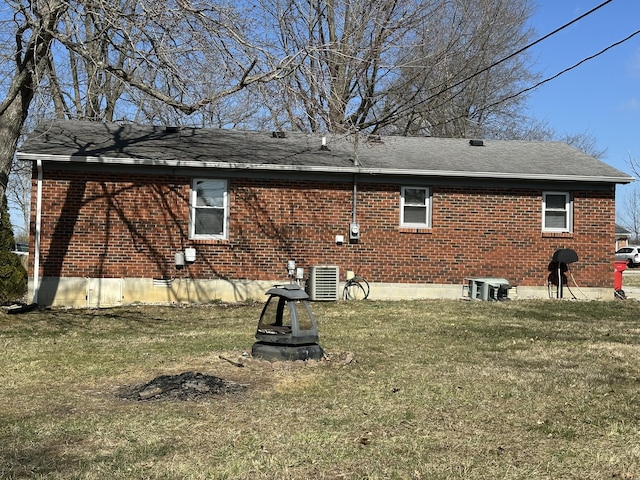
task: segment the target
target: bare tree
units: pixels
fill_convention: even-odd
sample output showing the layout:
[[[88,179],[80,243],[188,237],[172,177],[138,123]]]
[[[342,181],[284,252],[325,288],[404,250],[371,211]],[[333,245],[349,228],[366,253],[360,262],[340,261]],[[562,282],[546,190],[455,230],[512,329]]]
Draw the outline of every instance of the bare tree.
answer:
[[[628,189],[626,193],[622,207],[619,211],[620,219],[620,223],[633,234],[632,241],[637,242],[640,240],[640,191],[637,185],[633,184]],[[629,153],[627,164],[636,180],[640,177],[640,161]]]
[[[595,136],[587,131],[584,132],[565,134],[559,137],[557,140],[567,144],[595,158],[602,159],[605,155],[608,149],[599,147]]]
[[[634,185],[625,197],[625,199],[620,212],[620,221],[624,227],[628,229],[632,234],[632,241],[637,242],[640,237],[640,192],[637,187]]]
[[[344,131],[353,128],[370,128],[376,107],[388,93],[387,88],[398,74],[397,67],[405,54],[404,50],[415,35],[415,31],[442,0],[382,0],[375,2],[367,0],[261,0],[259,4],[264,22],[261,29],[266,32],[269,24],[276,26],[264,41],[265,49],[275,56],[291,55],[303,50],[306,54],[293,74],[267,86],[261,86],[265,105],[273,117],[276,124],[314,131]]]
[[[521,108],[527,98],[515,94],[535,77],[527,65],[528,58],[526,52],[517,53],[531,40],[533,33],[525,24],[532,12],[529,1],[476,0],[471,2],[444,2],[418,34],[420,40],[412,51],[413,59],[403,67],[396,94],[388,99],[384,115],[378,115],[382,123],[392,121],[402,134],[422,134],[445,137],[503,137],[514,131],[514,126],[529,123]]]
[[[361,131],[448,136],[485,136],[503,138],[551,139],[552,131],[541,124],[534,125],[523,115],[522,97],[512,95],[531,77],[524,54],[513,55],[531,38],[525,22],[530,14],[530,0],[379,0],[259,0],[228,3],[197,0],[0,0],[0,91],[5,95],[0,104],[0,195],[5,189],[20,131],[36,116],[99,120],[114,120],[224,127],[291,128],[309,131]]]
[[[13,162],[6,193],[8,203],[14,211],[19,213],[20,217],[19,222],[12,218],[14,226],[20,227],[13,232],[19,241],[24,241],[28,236],[28,232],[30,205],[30,197],[32,166],[31,162]]]
[[[354,129],[402,134],[429,134],[439,136],[453,136],[500,131],[508,120],[512,125],[525,118],[520,107],[525,98],[513,95],[523,84],[533,78],[527,67],[525,53],[520,53],[505,61],[500,61],[525,45],[533,33],[525,25],[531,13],[530,0],[477,0],[462,2],[442,0],[383,0],[376,2],[365,0],[261,0],[259,4],[265,22],[276,27],[265,43],[265,49],[276,55],[289,55],[303,50],[307,54],[294,74],[261,88],[265,104],[277,126],[286,125],[293,129],[341,131]]]
[[[10,38],[8,32],[14,32],[12,52],[2,51],[3,60],[11,60],[13,64],[9,74],[1,80],[6,91],[4,100],[0,104],[0,196],[4,195],[15,150],[23,126],[27,118],[29,109],[39,82],[39,73],[43,71],[53,42],[53,31],[67,7],[61,2],[52,0],[51,2],[16,3],[6,4],[14,10],[12,18],[4,20],[0,26],[4,34],[3,40]]]
[[[0,195],[4,194],[16,147],[34,100],[52,104],[54,113],[60,117],[99,119],[132,118],[136,111],[144,116],[157,110],[143,108],[151,103],[160,102],[183,115],[189,115],[255,83],[269,81],[289,73],[296,55],[275,61],[272,55],[265,55],[245,38],[246,21],[233,7],[201,0],[2,0],[0,4],[3,14],[0,18],[0,63],[4,76],[0,78],[0,90],[5,95],[0,104]]]
[[[627,161],[627,163],[633,174],[636,178],[640,178],[640,159],[638,159],[629,154]]]

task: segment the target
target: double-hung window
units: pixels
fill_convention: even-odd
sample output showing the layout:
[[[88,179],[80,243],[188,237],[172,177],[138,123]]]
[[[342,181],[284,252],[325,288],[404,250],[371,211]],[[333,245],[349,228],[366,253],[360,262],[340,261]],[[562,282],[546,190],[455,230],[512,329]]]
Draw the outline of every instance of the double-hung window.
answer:
[[[189,234],[190,238],[199,239],[224,239],[228,238],[228,219],[229,215],[228,188],[227,180],[196,179],[192,180],[190,199],[190,211]]]
[[[571,195],[567,192],[543,192],[542,221],[543,219],[542,230],[549,232],[571,232],[573,229],[572,204]]]
[[[418,228],[431,228],[431,192],[429,188],[425,187],[401,187],[401,214],[400,223],[401,227]]]

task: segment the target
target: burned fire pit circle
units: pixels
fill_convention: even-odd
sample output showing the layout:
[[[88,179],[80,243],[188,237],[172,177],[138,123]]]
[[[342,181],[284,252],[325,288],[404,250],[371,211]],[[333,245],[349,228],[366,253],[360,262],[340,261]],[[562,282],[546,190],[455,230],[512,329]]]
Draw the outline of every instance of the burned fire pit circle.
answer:
[[[124,399],[137,401],[170,400],[178,401],[199,400],[220,395],[240,393],[246,390],[247,386],[223,379],[218,377],[197,372],[186,372],[176,375],[161,375],[142,385],[137,385],[124,388],[120,395]]]

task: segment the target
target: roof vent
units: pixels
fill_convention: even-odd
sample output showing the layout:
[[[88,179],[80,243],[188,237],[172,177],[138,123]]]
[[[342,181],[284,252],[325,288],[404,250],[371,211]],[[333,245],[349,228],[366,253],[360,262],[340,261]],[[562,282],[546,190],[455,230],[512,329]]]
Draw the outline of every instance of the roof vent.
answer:
[[[282,138],[286,138],[286,135],[284,131],[273,131],[272,133],[272,137],[281,139]]]
[[[484,144],[483,140],[477,140],[471,139],[473,140],[469,140],[469,145],[474,146],[484,146]]]
[[[382,135],[372,134],[368,136],[368,142],[373,143],[384,143],[381,136]]]
[[[180,129],[180,127],[178,126],[166,126],[165,129],[165,133],[178,133]]]

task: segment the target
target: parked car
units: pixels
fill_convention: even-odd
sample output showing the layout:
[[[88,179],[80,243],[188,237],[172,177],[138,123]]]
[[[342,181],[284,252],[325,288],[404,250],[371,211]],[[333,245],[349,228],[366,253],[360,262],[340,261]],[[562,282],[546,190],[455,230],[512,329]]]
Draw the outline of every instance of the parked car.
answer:
[[[29,244],[27,243],[15,243],[15,252],[18,253],[28,253],[29,251]]]
[[[629,267],[634,268],[640,266],[640,246],[627,246],[621,248],[615,252],[615,261],[627,260]]]

